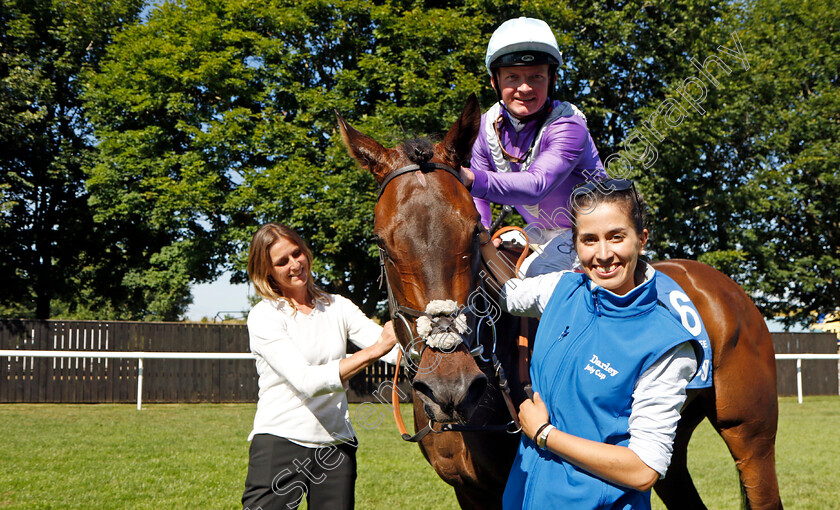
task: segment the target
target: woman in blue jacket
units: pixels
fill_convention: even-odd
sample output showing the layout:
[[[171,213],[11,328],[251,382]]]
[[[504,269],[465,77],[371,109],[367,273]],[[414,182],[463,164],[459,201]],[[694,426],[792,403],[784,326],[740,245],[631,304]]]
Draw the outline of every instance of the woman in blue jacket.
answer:
[[[525,400],[520,409],[523,436],[504,494],[504,509],[593,508],[650,509],[650,488],[667,471],[680,410],[685,400],[685,387],[694,376],[702,353],[692,335],[657,301],[656,282],[659,273],[639,258],[649,237],[643,221],[642,204],[631,180],[608,180],[597,183],[589,182],[572,193],[574,215],[573,238],[584,273],[560,272],[506,282],[501,303],[512,313],[541,317],[532,355],[531,376],[535,400]]]

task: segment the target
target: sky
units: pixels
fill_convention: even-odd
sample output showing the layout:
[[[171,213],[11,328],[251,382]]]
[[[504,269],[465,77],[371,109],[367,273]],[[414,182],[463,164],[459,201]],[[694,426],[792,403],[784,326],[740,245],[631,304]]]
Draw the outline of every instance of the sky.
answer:
[[[248,299],[249,285],[244,284],[236,285],[229,284],[230,274],[226,273],[213,283],[196,285],[192,286],[193,303],[188,309],[186,316],[187,320],[199,321],[204,317],[212,319],[220,312],[247,312],[251,306]],[[228,315],[240,316],[233,313],[228,313]]]

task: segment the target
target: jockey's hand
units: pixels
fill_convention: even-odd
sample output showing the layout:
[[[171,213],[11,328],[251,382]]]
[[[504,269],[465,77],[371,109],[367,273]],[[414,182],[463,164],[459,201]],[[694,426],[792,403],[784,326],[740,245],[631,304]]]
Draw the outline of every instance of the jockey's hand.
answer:
[[[471,189],[471,187],[474,181],[474,174],[469,168],[461,166],[460,173],[461,179],[463,183],[467,188],[467,189]]]
[[[534,400],[527,399],[520,404],[519,417],[522,429],[522,432],[532,439],[537,430],[544,424],[549,421],[549,416],[547,408],[541,399],[538,393],[534,392]]]
[[[500,254],[497,250],[501,243],[499,238],[491,240],[489,232],[483,227],[478,235],[480,253],[488,268],[492,276],[499,285],[496,287],[501,287],[510,279],[516,277],[513,267]]]
[[[479,241],[482,247],[483,246],[488,243],[486,242],[492,241],[493,246],[497,249],[501,246],[502,242],[501,238],[497,237],[492,239],[489,232],[482,224],[479,234]]]

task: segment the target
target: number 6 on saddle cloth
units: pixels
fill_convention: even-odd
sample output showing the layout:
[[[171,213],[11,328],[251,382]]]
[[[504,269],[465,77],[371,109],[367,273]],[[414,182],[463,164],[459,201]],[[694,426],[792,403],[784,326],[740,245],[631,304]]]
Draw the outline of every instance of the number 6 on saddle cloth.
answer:
[[[670,311],[671,313],[699,343],[702,347],[704,356],[703,361],[694,378],[689,383],[686,389],[698,389],[711,387],[713,379],[712,374],[712,352],[709,337],[705,327],[696,308],[684,291],[673,279],[659,271],[656,280],[657,293],[659,297],[659,303]]]

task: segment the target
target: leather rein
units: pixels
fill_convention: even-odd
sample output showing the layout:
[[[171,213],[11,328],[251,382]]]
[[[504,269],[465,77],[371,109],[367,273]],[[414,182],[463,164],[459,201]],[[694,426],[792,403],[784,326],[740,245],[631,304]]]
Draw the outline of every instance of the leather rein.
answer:
[[[434,427],[434,421],[430,419],[428,424],[414,435],[408,433],[401,414],[399,403],[399,392],[397,385],[402,357],[407,357],[406,369],[410,382],[414,378],[409,367],[411,359],[415,358],[419,361],[428,345],[423,340],[419,352],[412,356],[412,347],[417,341],[405,346],[398,342],[399,349],[392,389],[392,403],[396,425],[404,441],[418,442],[430,433],[477,431],[496,431],[514,434],[522,430],[510,394],[510,388],[502,366],[495,353],[496,343],[496,330],[492,320],[487,321],[492,335],[492,346],[489,359],[484,356],[484,346],[480,337],[481,324],[487,317],[483,316],[474,321],[473,344],[469,349],[478,364],[491,364],[501,393],[512,420],[504,425],[475,426],[455,424],[440,424],[439,430]],[[380,245],[380,275],[379,279],[380,289],[384,283],[387,292],[391,322],[403,324],[408,333],[412,335],[411,321],[423,317],[428,317],[436,331],[452,331],[454,316],[436,316],[399,304],[393,294],[386,270],[385,262],[388,256],[385,250]],[[380,185],[377,201],[380,199],[388,184],[396,178],[407,173],[418,171],[429,172],[436,170],[442,170],[451,174],[462,184],[460,173],[449,165],[427,162],[402,167],[389,173]],[[473,306],[460,306],[455,315],[464,313],[478,317]]]

